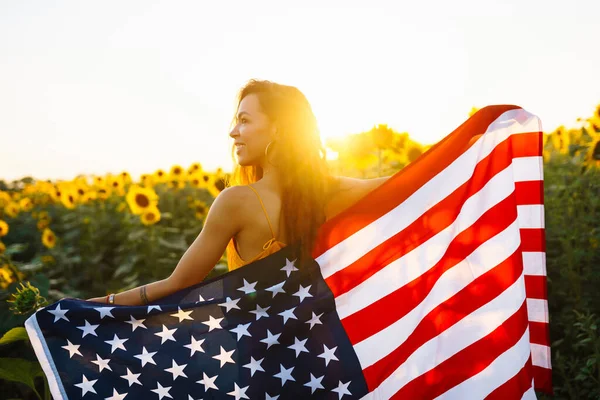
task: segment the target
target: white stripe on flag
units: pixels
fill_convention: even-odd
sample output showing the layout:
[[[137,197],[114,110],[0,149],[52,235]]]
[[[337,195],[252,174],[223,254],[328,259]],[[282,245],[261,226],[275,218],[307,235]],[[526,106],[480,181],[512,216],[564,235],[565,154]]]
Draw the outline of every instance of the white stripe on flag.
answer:
[[[403,202],[387,214],[395,223],[382,225],[381,218],[326,251],[316,259],[318,264],[325,279],[348,266],[380,244],[408,226],[434,205],[438,203],[471,178],[475,165],[490,154],[498,144],[515,134],[537,131],[539,124],[538,118],[521,109],[506,111],[493,123],[489,126],[487,132],[445,169],[430,180]],[[528,173],[521,171],[539,168],[539,161],[537,157],[525,157],[524,161],[513,167],[513,176]],[[527,119],[524,124],[517,123],[516,116],[522,120]],[[534,166],[528,165],[533,162]]]
[[[459,263],[445,272],[438,280],[422,302],[403,317],[383,330],[354,345],[354,348],[363,369],[379,361],[402,344],[420,323],[421,319],[439,305],[453,296],[468,285],[479,276],[493,268],[506,259],[517,250],[519,245],[518,233],[518,226],[515,222],[502,232],[490,239]],[[373,283],[371,291],[379,291],[379,286]]]
[[[534,181],[539,181],[543,180],[543,158],[540,156],[531,156],[529,157],[521,157],[513,159],[515,182]]]
[[[549,369],[551,369],[550,348],[551,347],[543,345],[531,343],[531,347],[532,363],[533,365]]]
[[[445,400],[479,399],[483,399],[496,389],[513,377],[524,367],[529,358],[529,330],[527,328],[522,336],[516,344],[499,356],[483,370],[447,391],[436,399]]]
[[[454,325],[450,327],[412,353],[405,363],[400,366],[373,391],[373,398],[390,398],[409,382],[435,367],[455,354],[488,335],[519,310],[525,299],[524,279],[522,274],[515,282],[501,294],[483,306],[466,316]],[[529,345],[524,351],[529,355]]]
[[[511,172],[513,170],[509,167],[496,175],[478,192],[465,201],[455,221],[430,239],[385,267],[346,293],[340,295],[335,298],[338,315],[342,319],[364,308],[417,278],[431,268],[442,258],[446,251],[449,243],[457,236],[476,222],[484,213],[504,199],[514,191]],[[380,228],[397,226],[396,220],[389,213],[374,222]],[[517,228],[516,237],[519,238],[518,224]]]
[[[523,252],[522,255],[524,270],[525,275],[546,276],[546,256],[545,252]]]
[[[548,307],[547,300],[541,299],[537,299],[527,298],[528,321],[548,323],[549,322],[548,313]]]
[[[537,400],[537,399],[533,385],[533,383],[532,382],[532,387],[524,393],[524,394],[521,399],[522,400]]]
[[[528,228],[541,229],[545,228],[544,217],[544,206],[541,204],[535,204],[531,205],[518,205],[517,208],[518,218],[519,224],[521,228]]]

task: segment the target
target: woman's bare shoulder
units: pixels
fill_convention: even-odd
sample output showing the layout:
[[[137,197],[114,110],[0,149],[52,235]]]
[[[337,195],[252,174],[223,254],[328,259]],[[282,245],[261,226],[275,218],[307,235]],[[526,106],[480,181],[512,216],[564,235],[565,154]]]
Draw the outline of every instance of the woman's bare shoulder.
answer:
[[[342,212],[382,184],[390,177],[385,177],[370,179],[355,178],[340,176],[334,176],[334,183],[328,196],[329,200],[326,205],[326,220]]]

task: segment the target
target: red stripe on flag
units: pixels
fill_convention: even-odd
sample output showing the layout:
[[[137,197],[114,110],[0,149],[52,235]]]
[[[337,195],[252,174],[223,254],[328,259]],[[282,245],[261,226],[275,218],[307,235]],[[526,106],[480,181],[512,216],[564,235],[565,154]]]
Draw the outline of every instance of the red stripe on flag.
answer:
[[[533,376],[532,375],[532,369],[531,355],[526,363],[520,371],[510,379],[496,389],[485,398],[487,400],[521,399],[524,393],[531,388]]]
[[[522,251],[527,252],[546,252],[545,233],[543,228],[520,228]]]
[[[492,332],[443,362],[434,368],[411,381],[393,396],[394,399],[413,399],[434,398],[440,395],[483,370],[499,356],[517,343],[527,329],[527,313],[526,304],[524,301],[519,310]],[[476,364],[471,360],[477,360]]]
[[[533,343],[548,346],[550,346],[549,327],[548,323],[529,321],[530,337],[530,342]]]
[[[546,276],[525,275],[525,280],[526,294],[527,298],[547,300],[546,283]]]
[[[505,229],[517,218],[513,196],[509,196],[489,210],[474,224],[461,233],[450,243],[446,252],[437,264],[416,279],[358,312],[343,319],[342,322],[351,342],[355,344],[367,338],[392,324],[404,316],[423,301],[441,276],[448,270],[463,260],[481,245]]]
[[[536,181],[531,181],[515,182],[515,189],[517,205],[524,205],[543,204],[543,181],[540,180]]]
[[[532,368],[534,380],[534,388],[537,390],[543,391],[549,394],[553,394],[552,381],[552,370],[547,368],[539,367],[534,365]]]
[[[514,254],[500,264],[476,279],[466,287],[438,306],[425,316],[403,344],[391,352],[381,360],[363,370],[368,387],[372,390],[378,386],[401,365],[405,362],[408,357],[422,345],[452,326],[463,318],[495,298],[514,283],[521,274],[520,261],[521,253],[517,250]],[[525,323],[528,318],[524,315]]]

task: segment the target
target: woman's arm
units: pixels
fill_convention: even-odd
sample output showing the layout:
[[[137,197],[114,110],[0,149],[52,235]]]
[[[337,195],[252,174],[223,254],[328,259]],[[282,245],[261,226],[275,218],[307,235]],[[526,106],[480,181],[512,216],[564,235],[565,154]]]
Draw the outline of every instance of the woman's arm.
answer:
[[[203,228],[195,240],[186,251],[169,277],[146,285],[146,296],[149,301],[169,295],[177,291],[201,282],[221,258],[230,239],[241,230],[242,226],[241,220],[244,190],[237,186],[224,189],[217,197],[209,209]],[[120,305],[143,305],[141,286],[117,294],[114,299],[114,303]],[[106,303],[107,298],[106,296],[93,298],[87,300]]]

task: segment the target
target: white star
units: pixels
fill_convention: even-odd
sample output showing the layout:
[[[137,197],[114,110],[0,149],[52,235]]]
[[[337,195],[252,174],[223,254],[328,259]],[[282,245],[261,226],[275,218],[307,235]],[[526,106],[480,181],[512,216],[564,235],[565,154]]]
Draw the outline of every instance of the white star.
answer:
[[[257,283],[258,282],[248,283],[244,278],[244,285],[236,290],[242,291],[246,294],[248,294],[252,293],[256,291],[255,287]]]
[[[219,318],[217,319],[211,316],[209,316],[209,320],[207,321],[201,322],[204,324],[209,326],[209,332],[213,330],[214,329],[222,329],[222,327],[220,324],[220,323],[223,319],[224,318]]]
[[[256,316],[256,320],[258,320],[262,317],[267,317],[269,316],[267,312],[266,311],[271,307],[269,306],[265,308],[259,307],[261,306],[257,304],[256,307],[256,309],[252,311],[250,311],[250,313],[254,313]]]
[[[111,367],[107,363],[111,360],[109,359],[102,359],[97,353],[96,355],[97,359],[94,361],[90,361],[93,363],[98,365],[99,367],[99,372],[103,372],[101,371],[105,368],[112,371]]]
[[[135,331],[136,328],[140,327],[146,329],[148,328],[142,323],[146,320],[144,319],[142,319],[138,320],[131,315],[130,317],[130,321],[124,321],[132,325],[132,332]]]
[[[82,330],[82,338],[86,336],[87,334],[91,334],[95,336],[98,336],[95,331],[95,329],[100,325],[94,325],[90,324],[87,320],[84,320],[85,324],[84,326],[78,326],[77,328]]]
[[[127,368],[127,374],[125,375],[119,376],[122,378],[128,380],[129,386],[130,387],[135,383],[139,384],[141,387],[142,385],[138,379],[138,377],[142,374],[134,374],[129,370],[131,369]]]
[[[77,354],[83,357],[81,353],[80,353],[78,349],[81,346],[72,344],[67,338],[68,345],[64,346],[60,346],[63,348],[69,351],[71,359],[74,354]]]
[[[309,330],[312,329],[313,326],[317,324],[322,324],[321,320],[320,322],[320,317],[324,314],[322,313],[317,316],[313,311],[312,313],[312,318],[308,321],[306,321],[306,323],[310,323],[310,327]]]
[[[239,310],[240,308],[237,304],[240,300],[239,298],[234,300],[233,300],[229,297],[227,297],[225,303],[222,303],[218,304],[219,306],[226,307],[226,311],[224,312],[228,312],[232,309],[234,309],[234,308]]]
[[[205,393],[208,389],[213,389],[218,390],[218,388],[214,383],[218,376],[219,375],[216,375],[212,377],[210,377],[203,372],[203,379],[196,382],[197,383],[203,384],[205,389]]]
[[[190,344],[184,345],[184,347],[186,347],[190,349],[191,350],[190,357],[197,351],[204,353],[204,349],[201,347],[205,339],[196,340],[192,335]]]
[[[344,385],[340,379],[338,387],[334,389],[331,389],[332,392],[337,392],[340,400],[345,394],[347,394],[351,396],[351,394],[348,389],[348,387],[351,382],[352,381],[349,381],[346,383]]]
[[[172,367],[170,368],[165,369],[165,371],[169,372],[173,375],[173,379],[174,381],[177,377],[182,376],[187,378],[187,376],[183,371],[183,370],[187,365],[188,364],[179,365],[178,366],[174,360],[172,360]]]
[[[156,309],[160,311],[162,311],[161,307],[158,305],[149,305],[147,311],[148,315],[152,310],[152,309]]]
[[[309,353],[305,346],[305,344],[308,339],[304,339],[303,341],[299,341],[296,337],[294,339],[295,341],[293,345],[288,346],[288,348],[293,349],[296,353],[296,357],[298,357],[301,352],[305,352]]]
[[[67,318],[65,314],[70,310],[66,309],[61,309],[60,304],[60,302],[55,309],[51,310],[46,310],[50,313],[53,314],[55,318],[53,322],[55,322],[60,319],[63,319],[70,322],[68,318]]]
[[[254,372],[259,371],[265,372],[265,370],[260,365],[264,358],[257,360],[255,360],[251,355],[251,362],[247,364],[243,365],[243,367],[248,368],[251,370],[251,376],[253,376]]]
[[[291,272],[296,271],[299,269],[294,266],[294,263],[296,260],[291,261],[286,258],[286,264],[282,269],[281,267],[281,271],[285,271],[288,277],[290,276]]]
[[[178,312],[174,314],[170,314],[170,316],[176,317],[180,320],[178,321],[181,322],[184,320],[193,320],[193,318],[189,316],[192,312],[194,310],[187,311],[183,311],[179,306],[178,308]]]
[[[93,308],[100,313],[100,318],[102,319],[106,316],[113,318],[115,317],[111,314],[111,310],[115,308],[116,307],[100,307],[96,308]]]
[[[160,400],[164,397],[167,396],[165,397],[173,398],[169,393],[169,389],[170,391],[171,387],[162,387],[160,383],[158,381],[157,383],[157,387],[158,388],[150,390],[158,394]]]
[[[238,341],[242,338],[240,337],[246,336],[251,337],[251,335],[248,331],[248,329],[251,323],[246,323],[248,324],[239,324],[236,328],[229,330],[237,334],[237,341]]]
[[[299,285],[299,289],[298,292],[297,292],[292,295],[297,296],[300,298],[300,303],[307,297],[313,297],[312,294],[309,293],[309,289],[310,289],[312,285],[309,285],[309,286],[305,288],[301,285]]]
[[[282,364],[280,364],[280,371],[279,373],[274,375],[274,377],[281,379],[282,388],[286,382],[287,381],[294,381],[296,380],[292,377],[291,373],[294,368],[293,366],[289,369],[284,368]]]
[[[128,393],[119,394],[113,387],[113,395],[110,397],[104,399],[106,400],[123,400],[127,394]]]
[[[311,394],[313,394],[314,393],[316,389],[324,389],[323,384],[322,386],[321,382],[324,376],[321,376],[320,378],[316,378],[311,372],[310,377],[311,375],[311,380],[303,385],[311,388]]]
[[[279,344],[278,339],[279,338],[281,334],[272,335],[270,331],[267,328],[267,337],[264,339],[260,340],[260,342],[267,344],[267,349],[271,347],[271,345],[278,344]]]
[[[266,290],[272,292],[272,298],[274,298],[275,297],[277,293],[284,293],[285,295],[285,291],[283,290],[283,286],[285,283],[285,281],[283,281],[264,290]]]
[[[119,348],[126,351],[126,349],[124,346],[124,342],[128,340],[128,338],[122,339],[118,338],[118,337],[115,333],[113,339],[114,340],[108,340],[104,342],[111,345],[111,353],[112,353],[118,348]]]
[[[234,353],[235,349],[230,351],[225,351],[223,347],[221,345],[220,347],[220,354],[212,357],[214,359],[216,359],[220,361],[220,367],[222,368],[224,364],[229,363],[227,362],[235,364],[231,356]]]
[[[161,337],[161,344],[168,340],[176,341],[173,336],[174,333],[177,329],[178,328],[168,329],[163,323],[162,328],[162,332],[153,333],[157,336]]]
[[[288,319],[297,319],[297,318],[293,312],[296,307],[293,307],[293,308],[286,310],[285,311],[278,314],[278,315],[282,316],[284,320],[283,322],[284,326]]]
[[[83,379],[81,383],[75,384],[75,386],[80,387],[82,390],[82,397],[88,392],[93,392],[91,393],[97,394],[93,386],[97,379],[89,381],[88,380],[83,373]]]
[[[327,366],[329,362],[329,361],[334,360],[339,361],[337,357],[333,354],[337,348],[337,346],[330,349],[325,345],[323,345],[325,351],[321,354],[317,356],[324,359],[325,359],[325,365]]]
[[[246,390],[247,390],[249,386],[244,387],[242,388],[238,387],[237,383],[234,382],[234,389],[232,392],[226,393],[229,395],[234,396],[236,400],[239,400],[243,398],[245,399],[249,399],[249,398],[246,394]]]
[[[280,395],[277,395],[273,397],[268,394],[269,393],[265,393],[265,400],[278,400],[278,399]]]
[[[133,356],[141,360],[142,364],[142,368],[146,363],[150,363],[156,365],[152,357],[157,353],[155,352],[147,352],[144,345],[143,349],[143,353],[136,355]]]

